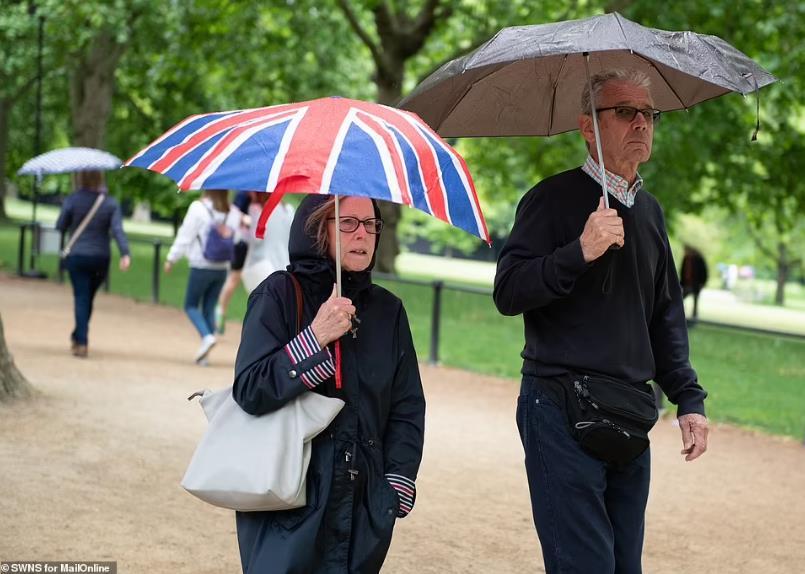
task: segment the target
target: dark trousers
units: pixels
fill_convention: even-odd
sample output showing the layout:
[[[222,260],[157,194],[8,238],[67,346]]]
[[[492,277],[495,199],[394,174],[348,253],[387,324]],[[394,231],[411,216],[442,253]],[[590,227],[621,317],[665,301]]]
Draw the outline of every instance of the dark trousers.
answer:
[[[76,255],[70,255],[65,260],[64,264],[69,274],[74,296],[75,327],[70,337],[75,344],[88,345],[88,327],[93,308],[93,301],[98,289],[104,282],[108,273],[109,263],[109,258],[105,257]]]
[[[696,322],[698,319],[698,304],[701,288],[685,287],[683,285],[683,299],[689,295],[693,295],[693,304],[692,315],[689,321]]]
[[[640,574],[645,515],[650,477],[650,454],[648,450],[634,461],[622,466],[610,465],[587,454],[571,436],[563,406],[545,386],[553,384],[524,375],[517,410],[517,422],[525,452],[525,461],[534,520],[542,549],[547,574]]]

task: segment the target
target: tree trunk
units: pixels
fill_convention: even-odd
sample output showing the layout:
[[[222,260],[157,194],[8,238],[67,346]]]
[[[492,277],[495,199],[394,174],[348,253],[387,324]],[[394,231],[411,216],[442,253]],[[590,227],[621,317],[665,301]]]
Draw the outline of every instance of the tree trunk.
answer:
[[[103,147],[107,122],[111,112],[114,89],[114,73],[120,58],[124,50],[124,46],[118,43],[111,31],[101,31],[92,41],[85,52],[80,56],[77,66],[72,70],[70,88],[73,137],[73,145],[99,148]]]
[[[7,347],[3,329],[2,319],[0,316],[0,403],[9,401],[16,398],[26,398],[31,396],[35,393],[33,388],[17,368],[11,355]]]
[[[7,213],[5,207],[5,200],[7,193],[6,174],[6,167],[8,143],[10,126],[10,122],[11,101],[4,99],[0,101],[0,222],[8,220]]]
[[[775,298],[775,305],[784,306],[784,295],[785,285],[788,279],[790,271],[790,266],[786,256],[786,247],[784,243],[780,242],[778,246],[777,275]]]

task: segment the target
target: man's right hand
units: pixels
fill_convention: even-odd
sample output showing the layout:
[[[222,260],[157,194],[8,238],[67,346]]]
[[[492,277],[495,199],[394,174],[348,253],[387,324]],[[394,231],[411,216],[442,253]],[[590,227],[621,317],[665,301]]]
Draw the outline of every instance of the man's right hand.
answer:
[[[603,197],[601,197],[596,211],[590,214],[580,238],[584,261],[588,263],[602,256],[612,245],[623,246],[624,242],[624,235],[623,222],[615,209],[605,207]]]

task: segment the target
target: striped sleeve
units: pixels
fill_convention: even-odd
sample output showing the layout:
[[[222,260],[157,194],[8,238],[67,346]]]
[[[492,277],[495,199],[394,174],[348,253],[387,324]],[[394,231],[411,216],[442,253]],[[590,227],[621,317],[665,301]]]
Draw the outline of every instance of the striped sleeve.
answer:
[[[301,332],[285,346],[285,350],[289,357],[294,367],[302,367],[305,361],[304,369],[300,368],[290,371],[292,378],[298,376],[305,386],[312,389],[335,374],[335,368],[332,356],[327,348],[322,349],[313,333],[312,328],[309,326]],[[323,361],[306,361],[318,354],[322,354]]]
[[[389,483],[397,492],[399,501],[399,508],[398,517],[403,518],[409,514],[413,508],[416,495],[416,489],[414,481],[404,476],[396,474],[385,474],[386,478]]]

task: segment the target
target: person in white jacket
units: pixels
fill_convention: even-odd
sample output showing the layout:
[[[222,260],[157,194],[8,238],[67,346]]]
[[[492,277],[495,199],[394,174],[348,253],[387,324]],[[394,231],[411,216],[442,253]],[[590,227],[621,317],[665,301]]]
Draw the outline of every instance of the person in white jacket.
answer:
[[[164,269],[167,274],[183,255],[189,259],[190,270],[184,304],[184,310],[201,337],[201,344],[195,355],[195,362],[200,365],[206,365],[209,352],[216,343],[215,332],[215,307],[226,276],[240,222],[241,212],[229,204],[227,190],[209,190],[204,192],[202,198],[191,203],[167,257]]]
[[[252,192],[252,202],[249,207],[250,225],[247,240],[249,246],[242,273],[242,283],[249,294],[264,280],[275,271],[286,269],[289,263],[289,253],[288,248],[291,226],[295,211],[291,205],[283,202],[278,203],[266,223],[264,239],[256,239],[255,232],[263,207],[268,200],[270,193],[260,192]]]

